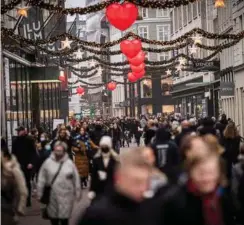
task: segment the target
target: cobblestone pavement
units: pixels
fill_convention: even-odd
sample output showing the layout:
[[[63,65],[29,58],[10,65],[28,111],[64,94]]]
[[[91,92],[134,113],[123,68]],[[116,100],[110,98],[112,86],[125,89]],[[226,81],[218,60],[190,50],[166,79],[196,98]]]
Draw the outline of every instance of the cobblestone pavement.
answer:
[[[37,201],[35,197],[33,197],[32,202],[32,207],[28,208],[27,208],[25,217],[20,218],[20,222],[19,225],[50,225],[50,222],[47,220],[43,220],[41,216],[41,206],[39,202]],[[81,201],[76,204],[75,204],[71,219],[70,220],[70,224],[68,225],[75,225],[76,222],[78,217],[81,215],[89,204],[89,200],[87,197],[88,190],[86,189],[84,189],[82,195],[83,196],[81,200]],[[129,148],[121,148],[121,152],[128,150]],[[129,147],[135,147],[135,144],[131,144],[131,146]]]

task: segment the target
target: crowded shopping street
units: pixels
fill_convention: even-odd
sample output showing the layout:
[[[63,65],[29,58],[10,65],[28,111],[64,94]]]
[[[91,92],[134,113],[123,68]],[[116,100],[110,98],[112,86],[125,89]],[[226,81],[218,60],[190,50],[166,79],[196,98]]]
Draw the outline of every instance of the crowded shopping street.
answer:
[[[1,7],[1,166],[1,224],[6,225],[244,225],[244,0],[32,0],[1,0]]]

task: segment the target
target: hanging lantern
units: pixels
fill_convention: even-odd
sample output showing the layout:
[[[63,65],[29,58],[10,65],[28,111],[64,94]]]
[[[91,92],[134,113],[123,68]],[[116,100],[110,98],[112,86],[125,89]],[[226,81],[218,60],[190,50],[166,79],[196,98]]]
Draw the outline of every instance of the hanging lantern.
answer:
[[[221,8],[225,7],[225,5],[224,0],[215,0],[215,7],[217,8]]]
[[[65,76],[64,71],[60,71],[59,79],[61,82],[65,82],[65,78],[66,80]]]
[[[115,90],[117,85],[117,83],[115,82],[111,82],[107,84],[107,89],[111,91]]]
[[[132,72],[128,73],[128,80],[131,82],[136,82],[137,81],[137,77],[132,73],[130,73]]]
[[[84,88],[80,87],[79,86],[76,90],[77,94],[81,95],[84,94],[85,91]]]

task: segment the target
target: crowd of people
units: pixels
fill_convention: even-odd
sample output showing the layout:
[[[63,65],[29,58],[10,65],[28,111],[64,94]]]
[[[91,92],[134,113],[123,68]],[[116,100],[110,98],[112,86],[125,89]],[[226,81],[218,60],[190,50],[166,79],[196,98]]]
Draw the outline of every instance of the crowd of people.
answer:
[[[4,138],[1,139],[1,199],[2,223],[6,225],[16,224],[18,217],[24,215],[25,207],[32,207],[32,195],[36,192],[37,199],[46,206],[42,209],[42,218],[49,219],[52,225],[68,225],[75,202],[85,197],[82,193],[83,189],[88,189],[88,197],[91,203],[77,221],[77,225],[127,225],[228,225],[244,225],[244,150],[243,139],[239,134],[235,123],[224,114],[219,121],[214,118],[206,118],[199,120],[192,118],[184,119],[172,115],[160,118],[143,116],[139,119],[129,118],[113,118],[105,120],[99,119],[94,120],[86,119],[79,121],[73,120],[67,125],[61,124],[56,127],[50,135],[40,128],[31,130],[28,134],[24,126],[17,128],[18,135],[13,141],[11,152]]]

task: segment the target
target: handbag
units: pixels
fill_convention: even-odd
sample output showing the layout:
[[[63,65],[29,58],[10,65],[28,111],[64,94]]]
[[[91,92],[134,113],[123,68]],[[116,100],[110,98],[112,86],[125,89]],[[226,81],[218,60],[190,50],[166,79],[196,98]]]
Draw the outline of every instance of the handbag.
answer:
[[[44,188],[42,196],[40,200],[41,203],[47,205],[48,205],[50,200],[51,188],[57,177],[61,170],[63,163],[63,161],[60,165],[58,170],[52,180],[52,181],[50,185],[46,185]]]

